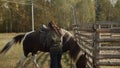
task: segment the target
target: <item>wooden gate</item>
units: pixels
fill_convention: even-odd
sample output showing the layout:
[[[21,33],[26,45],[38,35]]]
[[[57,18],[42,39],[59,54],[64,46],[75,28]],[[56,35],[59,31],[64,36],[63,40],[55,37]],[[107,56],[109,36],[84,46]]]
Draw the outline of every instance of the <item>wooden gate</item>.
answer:
[[[84,23],[76,24],[73,25],[74,34],[79,43],[81,48],[83,49],[81,50],[87,54],[87,56],[86,54],[87,60],[87,67],[90,68],[100,68],[102,66],[120,66],[120,22],[98,22],[94,24],[85,23],[84,25]]]

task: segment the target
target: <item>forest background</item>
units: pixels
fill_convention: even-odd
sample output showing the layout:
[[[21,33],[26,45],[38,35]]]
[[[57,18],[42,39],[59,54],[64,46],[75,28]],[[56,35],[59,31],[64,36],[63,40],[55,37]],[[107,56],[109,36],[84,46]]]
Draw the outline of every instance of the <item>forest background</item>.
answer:
[[[97,21],[119,21],[120,23],[120,0],[118,0],[115,6],[113,7],[109,1],[110,0],[0,0],[0,33],[7,32],[7,33],[14,32],[27,32],[32,30],[32,14],[31,7],[33,2],[34,10],[34,22],[35,30],[39,30],[42,25],[45,24],[46,24],[52,20],[55,20],[56,22],[59,26],[68,30],[70,30],[72,29],[72,25],[74,21],[74,17],[73,8],[73,6],[76,14],[76,19],[78,23],[95,23]]]

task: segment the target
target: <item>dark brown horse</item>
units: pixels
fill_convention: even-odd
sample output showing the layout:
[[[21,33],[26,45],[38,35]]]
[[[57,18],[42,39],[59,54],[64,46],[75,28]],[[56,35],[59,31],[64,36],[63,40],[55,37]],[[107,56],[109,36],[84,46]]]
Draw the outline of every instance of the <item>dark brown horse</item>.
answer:
[[[25,34],[22,34],[15,36],[12,40],[7,43],[0,53],[0,54],[4,54],[10,49],[12,45],[19,42],[20,43],[23,39],[23,48],[24,54],[20,61],[21,65],[21,67],[23,67],[23,63],[25,59],[31,51],[32,55],[33,62],[34,62],[36,67],[39,68],[39,66],[36,61],[36,53],[39,51],[45,52],[49,52],[50,50],[50,46],[47,45],[39,42],[42,40],[40,40],[40,36],[41,32],[40,31],[36,32],[32,31]],[[62,40],[63,41],[62,44],[63,45],[62,48],[62,52],[65,52],[69,50],[69,54],[72,59],[75,60],[77,68],[79,67],[80,68],[85,68],[85,64],[84,62],[86,61],[86,58],[85,57],[81,57],[82,53],[81,55],[81,50],[80,46],[75,39],[73,35],[69,32],[63,29],[61,29],[63,37]],[[84,58],[85,58],[85,59],[81,59]]]

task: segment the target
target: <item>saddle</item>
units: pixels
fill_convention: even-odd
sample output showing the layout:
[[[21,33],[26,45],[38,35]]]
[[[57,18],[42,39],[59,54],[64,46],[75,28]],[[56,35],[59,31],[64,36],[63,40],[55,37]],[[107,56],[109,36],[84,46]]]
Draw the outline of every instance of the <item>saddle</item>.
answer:
[[[43,25],[40,29],[40,42],[43,46],[46,40],[48,31],[49,31],[46,25]]]
[[[48,31],[48,27],[46,25],[42,25],[41,29],[40,30],[41,32],[45,32]]]

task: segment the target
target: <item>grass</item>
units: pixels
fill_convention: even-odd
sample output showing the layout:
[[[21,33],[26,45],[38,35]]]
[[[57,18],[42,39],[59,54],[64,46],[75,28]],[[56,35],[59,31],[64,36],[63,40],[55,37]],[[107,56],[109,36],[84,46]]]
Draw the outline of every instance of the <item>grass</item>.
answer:
[[[14,68],[16,64],[19,60],[21,55],[22,55],[22,49],[21,51],[22,47],[21,45],[15,45],[5,54],[7,55],[1,56],[0,57],[0,68]],[[12,37],[15,37],[13,36],[18,35],[14,33],[10,34],[5,33],[1,34],[0,35],[0,43],[1,41],[0,46],[0,51],[8,41],[12,39]]]
[[[120,68],[120,66],[104,66],[101,68]]]
[[[16,44],[18,45],[13,45],[13,46],[4,56],[0,56],[0,68],[15,68],[21,57],[23,53],[22,49],[22,45],[20,44]],[[8,33],[10,34],[6,33],[1,33],[0,36],[0,51],[5,45],[5,44],[15,36],[19,34],[20,33]],[[40,66],[42,67],[40,68],[49,68],[50,61],[49,56],[49,54],[47,53],[43,54],[45,53],[42,53],[38,55],[41,57],[38,61]],[[62,67],[65,68],[70,68],[70,59],[68,59],[68,55],[64,55],[63,58],[65,59],[62,59]],[[34,64],[31,62],[31,60],[28,61],[30,62],[26,61],[25,65],[26,67],[24,68],[35,68]],[[120,68],[120,67],[114,67],[108,66],[110,67],[101,67],[104,68]]]

